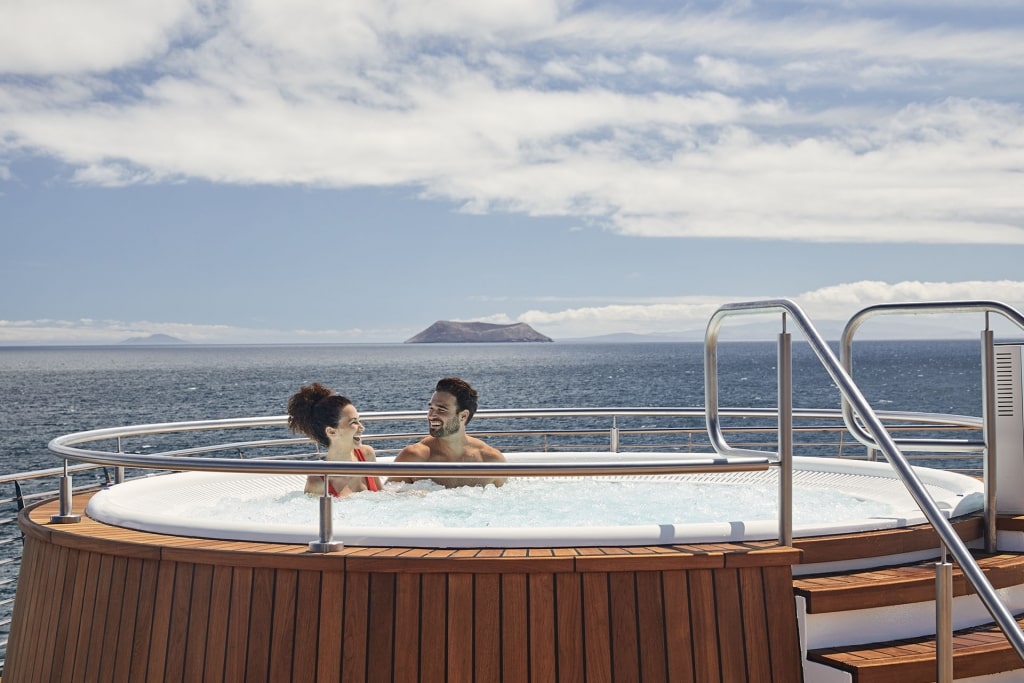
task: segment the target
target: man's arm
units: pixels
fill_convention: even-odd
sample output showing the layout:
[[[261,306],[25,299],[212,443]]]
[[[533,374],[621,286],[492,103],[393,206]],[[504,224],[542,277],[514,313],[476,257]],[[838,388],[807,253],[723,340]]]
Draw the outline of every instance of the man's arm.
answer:
[[[481,458],[482,462],[498,462],[503,463],[507,461],[501,451],[484,443],[481,452]],[[506,482],[506,477],[495,477],[488,480],[481,480],[485,483],[490,483],[500,487]]]
[[[424,462],[428,460],[430,452],[428,448],[421,442],[404,447],[395,458],[393,462]],[[414,482],[420,480],[422,477],[402,476],[388,477],[388,481],[403,482]]]

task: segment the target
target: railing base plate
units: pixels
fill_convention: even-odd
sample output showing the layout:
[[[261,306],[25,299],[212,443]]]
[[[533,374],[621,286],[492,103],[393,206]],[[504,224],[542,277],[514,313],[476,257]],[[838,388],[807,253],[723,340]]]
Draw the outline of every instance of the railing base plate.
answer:
[[[309,551],[313,553],[329,553],[338,551],[344,548],[344,544],[341,542],[309,542]]]
[[[81,520],[81,515],[76,514],[62,515],[57,514],[50,517],[50,523],[55,524],[64,524],[79,523]]]

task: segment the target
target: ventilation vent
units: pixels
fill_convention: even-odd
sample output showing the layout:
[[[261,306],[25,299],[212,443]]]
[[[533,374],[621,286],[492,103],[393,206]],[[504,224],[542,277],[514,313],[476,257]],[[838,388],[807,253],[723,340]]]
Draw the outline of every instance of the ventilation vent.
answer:
[[[997,350],[995,354],[995,377],[996,411],[997,416],[1004,417],[1016,417],[1016,403],[1014,399],[1016,374],[1013,359],[1013,354],[1009,351],[1001,351]]]

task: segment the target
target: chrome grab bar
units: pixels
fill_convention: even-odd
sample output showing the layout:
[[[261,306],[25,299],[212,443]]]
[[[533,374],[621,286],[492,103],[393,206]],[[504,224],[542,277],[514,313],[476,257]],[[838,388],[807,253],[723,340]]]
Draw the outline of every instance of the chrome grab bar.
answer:
[[[795,320],[821,363],[839,389],[844,405],[848,403],[859,416],[872,440],[870,445],[881,451],[939,536],[944,545],[954,557],[988,611],[1001,628],[1020,659],[1024,662],[1024,634],[1013,616],[999,598],[972,555],[933,500],[890,434],[867,401],[843,364],[839,361],[799,306],[789,299],[770,300],[727,304],[718,309],[709,321],[705,339],[705,384],[707,424],[710,438],[718,452],[725,455],[750,455],[750,450],[731,448],[725,440],[718,417],[717,341],[723,320],[732,315],[783,312],[783,327],[786,314]],[[1024,317],[1008,306],[994,302],[968,302],[959,304],[891,304],[864,310],[879,312],[891,310],[899,306],[921,309],[955,306],[957,310],[991,310],[1001,312],[1024,328]],[[847,324],[850,336],[866,315],[863,310]],[[937,665],[940,671],[944,670],[943,659],[952,653],[937,653]],[[780,404],[780,422],[783,412]]]
[[[989,327],[989,314],[997,313],[1024,331],[1024,316],[1014,308],[997,301],[943,301],[939,302],[911,302],[880,304],[862,309],[849,320],[844,329],[841,340],[841,360],[846,371],[852,374],[852,344],[854,333],[869,318],[880,315],[911,314],[985,313],[985,328],[981,333],[983,377],[983,437],[981,441],[967,441],[948,439],[895,439],[896,443],[906,450],[963,451],[971,447],[985,454],[984,465],[984,531],[986,551],[994,551],[996,538],[996,495],[997,491],[996,460],[998,444],[991,438],[995,429],[995,367],[993,334]],[[874,447],[872,437],[862,427],[856,418],[853,408],[844,398],[842,404],[843,420],[851,434],[859,441],[869,447]]]
[[[518,462],[494,463],[394,462],[384,460],[373,462],[338,461],[311,461],[178,457],[166,455],[146,455],[84,450],[80,449],[71,454],[60,450],[61,446],[51,446],[56,452],[65,452],[65,457],[101,465],[180,471],[230,472],[288,475],[369,476],[459,477],[504,476],[546,476],[664,475],[682,472],[699,473],[718,471],[751,471],[768,469],[771,460],[762,454],[756,457],[716,457],[712,454],[628,461],[584,461],[568,463],[540,463]]]
[[[985,313],[987,331],[987,314],[998,313],[1024,331],[1024,315],[1006,304],[995,301],[946,301],[941,302],[910,302],[882,304],[866,307],[850,318],[843,330],[840,346],[840,356],[844,372],[852,374],[852,344],[854,333],[869,318],[880,315],[911,314]],[[960,452],[971,449],[981,451],[986,447],[985,441],[966,441],[946,439],[894,439],[895,443],[907,450],[932,450],[937,451],[952,450]],[[862,428],[855,418],[853,407],[844,395],[842,399],[842,408],[845,424],[854,437],[869,447],[877,448],[871,434]]]

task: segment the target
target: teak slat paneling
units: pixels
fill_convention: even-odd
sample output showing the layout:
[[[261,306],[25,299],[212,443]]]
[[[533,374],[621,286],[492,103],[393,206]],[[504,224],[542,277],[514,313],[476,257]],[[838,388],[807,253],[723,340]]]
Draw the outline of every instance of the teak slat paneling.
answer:
[[[475,575],[474,616],[474,681],[493,681],[500,680],[501,662],[501,628],[500,613],[492,607],[499,604],[501,592],[501,575],[491,574]]]
[[[87,519],[75,525],[49,525],[53,502],[25,510],[20,519],[26,542],[3,683],[30,681],[358,681],[590,683],[633,681],[684,683],[802,681],[790,566],[800,552],[763,543],[623,548],[496,549],[350,548],[326,555],[310,554],[304,547],[169,537],[106,526]]]
[[[744,626],[744,641],[745,645],[744,658],[747,663],[749,679],[755,680],[773,681],[771,666],[771,653],[768,648],[761,647],[757,644],[770,642],[772,635],[767,622],[765,607],[765,591],[761,573],[755,569],[745,567],[737,570],[742,600],[741,608],[742,612],[741,620]],[[783,649],[789,646],[783,644]]]
[[[500,642],[503,680],[528,680],[528,639],[527,575],[523,573],[514,573],[501,576],[501,591],[499,597],[501,620]],[[452,644],[453,649],[459,645]],[[486,647],[487,643],[480,646]]]

